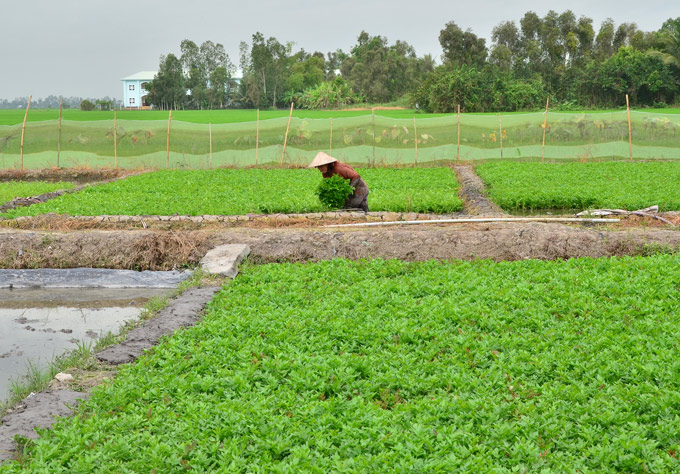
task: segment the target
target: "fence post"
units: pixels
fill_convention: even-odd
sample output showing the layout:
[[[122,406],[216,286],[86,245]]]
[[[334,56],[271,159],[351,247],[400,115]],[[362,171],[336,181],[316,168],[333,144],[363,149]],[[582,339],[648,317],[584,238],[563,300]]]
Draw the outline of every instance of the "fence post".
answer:
[[[374,112],[375,108],[373,106],[371,110],[372,112],[372,166],[375,167],[375,116]]]
[[[61,167],[60,166],[60,158],[61,136],[61,128],[62,116],[63,100],[60,96],[59,118],[58,121],[58,133],[57,154],[57,168]]]
[[[284,140],[283,149],[280,165],[282,168],[286,150],[288,133],[289,133],[289,129],[292,117],[294,102],[291,102],[290,112],[289,115],[287,127],[285,136]]]
[[[626,94],[627,114],[628,123],[629,137],[630,160],[632,163],[633,159],[632,140],[632,131],[630,113],[629,98],[628,94]]]
[[[213,165],[213,159],[212,140],[212,133],[211,124],[209,121],[209,168],[212,169]]]
[[[170,168],[169,167],[169,155],[170,135],[170,128],[172,112],[172,109],[170,109],[169,114],[167,132],[166,154],[166,169]]]
[[[114,168],[118,170],[117,161],[117,117],[115,109],[114,112],[114,122],[113,127],[114,149]]]
[[[258,163],[259,145],[259,114],[260,112],[258,107],[257,111],[256,122],[256,149],[255,164],[257,167]]]
[[[333,119],[331,116],[330,121],[330,131],[329,150],[329,154],[333,155],[332,154],[332,150],[333,134]]]
[[[500,155],[501,161],[503,158],[503,144],[502,125],[502,120],[500,112],[499,114],[499,130],[500,150]]]
[[[28,112],[30,107],[32,96],[30,94],[29,98],[22,127],[21,142],[20,160],[21,164],[21,170],[23,171],[24,167],[23,162],[23,160],[24,140],[25,128],[27,117]]]
[[[546,107],[544,120],[543,127],[543,131],[542,152],[542,157],[541,162],[545,161],[544,160],[545,139],[546,135],[547,122],[547,118],[549,103],[549,98],[548,96],[546,103]]]
[[[418,160],[418,137],[416,123],[416,119],[414,115],[413,119],[414,129],[414,135],[415,141],[414,139],[415,145],[415,165],[417,168]]]
[[[457,110],[457,116],[458,120],[457,127],[457,148],[456,163],[459,164],[460,160],[460,110],[460,106],[458,103]]]

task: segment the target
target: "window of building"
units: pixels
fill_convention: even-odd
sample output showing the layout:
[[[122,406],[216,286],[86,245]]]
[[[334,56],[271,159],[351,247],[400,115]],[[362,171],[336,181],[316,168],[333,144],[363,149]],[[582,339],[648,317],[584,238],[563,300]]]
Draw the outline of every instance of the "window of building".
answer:
[[[129,85],[129,89],[130,91],[134,91],[135,89],[135,88],[134,84],[130,84],[132,85]]]
[[[135,104],[135,98],[131,98],[130,97],[129,102],[131,105],[134,104]]]

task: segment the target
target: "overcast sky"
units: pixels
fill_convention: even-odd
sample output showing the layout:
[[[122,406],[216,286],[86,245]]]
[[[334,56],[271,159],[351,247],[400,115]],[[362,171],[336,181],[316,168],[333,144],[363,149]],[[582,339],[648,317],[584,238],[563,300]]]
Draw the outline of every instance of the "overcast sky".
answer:
[[[387,37],[390,44],[399,39],[412,45],[418,55],[431,54],[438,60],[442,52],[438,40],[439,31],[450,20],[486,39],[489,46],[492,28],[504,20],[513,20],[518,24],[524,13],[531,10],[542,17],[551,9],[560,13],[570,8],[577,18],[584,15],[593,19],[596,32],[604,19],[611,17],[615,23],[634,22],[644,31],[658,30],[666,19],[680,16],[680,0],[554,0],[550,2],[534,0],[390,0],[290,0],[286,1],[254,0],[233,1],[229,0],[17,0],[3,2],[0,15],[0,98],[10,99],[21,96],[45,97],[50,94],[96,98],[107,96],[122,99],[121,78],[144,70],[157,70],[160,54],[174,53],[179,56],[179,44],[184,38],[199,43],[208,40],[223,44],[233,63],[238,66],[238,46],[241,41],[251,42],[252,35],[259,30],[266,37],[274,36],[281,42],[295,42],[295,50],[302,48],[309,52],[348,51],[355,43],[360,31]]]

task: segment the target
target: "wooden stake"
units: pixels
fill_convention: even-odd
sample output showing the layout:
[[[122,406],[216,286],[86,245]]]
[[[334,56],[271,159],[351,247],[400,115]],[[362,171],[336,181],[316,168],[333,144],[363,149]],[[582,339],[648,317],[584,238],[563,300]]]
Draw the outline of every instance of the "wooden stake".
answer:
[[[331,116],[330,121],[330,133],[329,150],[329,154],[332,154],[333,133],[333,119]]]
[[[114,111],[114,123],[113,127],[114,131],[113,130],[114,146],[114,166],[116,170],[118,168],[117,161],[117,118],[116,111]]]
[[[372,138],[373,136],[372,143],[372,164],[374,168],[375,166],[375,117],[374,112],[375,108],[371,108],[372,114]]]
[[[57,166],[59,169],[60,165],[60,158],[61,136],[61,128],[62,116],[63,100],[60,96],[59,118],[58,121],[58,133],[57,154]]]
[[[32,94],[29,98],[29,99],[25,113],[25,116],[23,121],[21,139],[21,144],[20,142],[21,148],[20,154],[21,162],[21,170],[23,171],[24,167],[23,162],[24,138],[25,132],[25,128],[27,117],[31,102],[32,96]]]
[[[626,94],[627,114],[628,121],[629,137],[630,160],[631,161],[633,161],[632,138],[632,131],[630,113],[629,98],[628,94]]]
[[[166,156],[166,169],[169,168],[169,154],[170,148],[169,150],[170,140],[170,127],[171,123],[172,109],[170,109],[169,114],[167,132]]]
[[[212,134],[211,123],[209,123],[209,166],[211,170],[213,166],[213,160],[212,141]]]
[[[416,125],[416,119],[417,118],[413,117],[414,130],[415,146],[415,166],[417,166],[418,162],[418,137]]]
[[[259,144],[259,116],[260,112],[258,108],[257,110],[256,127],[256,150],[255,163],[257,166],[258,162]]]
[[[458,105],[457,108],[458,123],[457,128],[457,150],[456,163],[459,164],[460,160],[460,126],[461,128],[460,119],[460,105]]]
[[[500,112],[499,115],[499,130],[500,150],[500,158],[503,159],[503,144],[502,125],[502,120]]]
[[[547,118],[549,103],[549,98],[548,96],[546,103],[546,107],[544,120],[543,127],[543,132],[542,153],[542,163],[544,160],[544,156],[545,142],[547,123]]]
[[[289,133],[289,129],[292,117],[294,102],[291,102],[291,104],[288,122],[285,136],[284,140],[283,149],[280,165],[281,166],[283,166],[284,158],[286,150],[288,133]]]

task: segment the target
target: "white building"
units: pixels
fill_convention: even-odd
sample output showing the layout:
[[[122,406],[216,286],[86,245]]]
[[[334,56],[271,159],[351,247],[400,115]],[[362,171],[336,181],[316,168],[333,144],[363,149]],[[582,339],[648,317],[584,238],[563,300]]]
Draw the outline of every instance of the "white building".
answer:
[[[123,107],[131,109],[151,109],[151,104],[146,101],[147,92],[146,87],[147,83],[151,81],[157,73],[157,71],[143,71],[121,79],[123,83]]]

